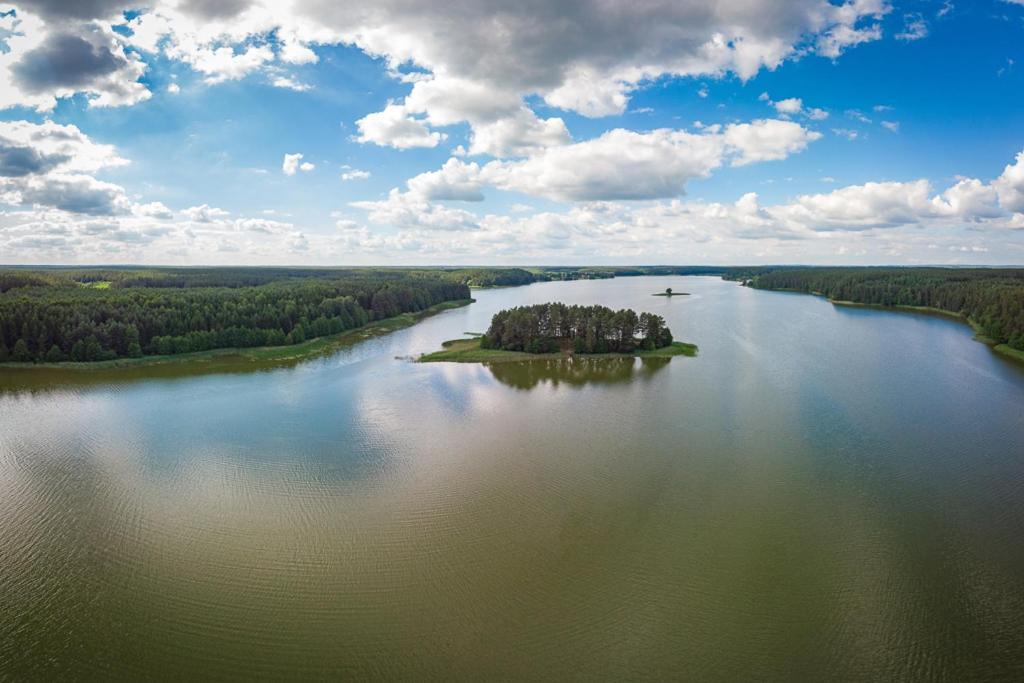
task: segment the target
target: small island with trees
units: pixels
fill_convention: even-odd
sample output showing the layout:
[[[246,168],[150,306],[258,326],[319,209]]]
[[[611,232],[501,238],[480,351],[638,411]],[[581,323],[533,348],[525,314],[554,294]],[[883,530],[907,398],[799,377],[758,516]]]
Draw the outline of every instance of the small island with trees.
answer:
[[[672,288],[670,287],[663,292],[658,292],[652,295],[657,296],[671,297],[676,296],[689,296],[689,292],[674,292]]]
[[[626,356],[667,358],[679,355],[694,356],[698,350],[695,345],[675,341],[663,318],[651,313],[638,313],[630,309],[615,310],[602,306],[582,306],[559,303],[548,303],[503,310],[494,315],[486,334],[444,342],[442,350],[420,356],[419,362],[516,362],[580,355]]]

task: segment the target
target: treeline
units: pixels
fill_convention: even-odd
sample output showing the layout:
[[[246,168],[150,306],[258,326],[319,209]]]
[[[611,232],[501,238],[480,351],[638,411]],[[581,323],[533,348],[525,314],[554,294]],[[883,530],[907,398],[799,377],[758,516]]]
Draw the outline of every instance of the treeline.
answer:
[[[118,279],[79,281],[66,271],[0,271],[0,279],[7,287],[0,297],[0,361],[27,362],[96,361],[156,355],[178,354],[222,348],[289,345],[355,328],[370,322],[421,310],[440,303],[471,298],[467,285],[439,271],[351,271],[296,277],[291,270],[274,276],[272,269],[226,269],[220,274],[213,269],[184,272],[168,271],[112,271]],[[247,287],[240,282],[268,280],[263,284]],[[107,287],[82,286],[102,281]],[[104,279],[113,273],[101,272]]]
[[[769,270],[751,275],[747,281],[750,286],[765,289],[792,290],[822,294],[830,299],[886,306],[925,306],[963,315],[979,327],[983,335],[1000,344],[1006,344],[1015,349],[1024,350],[1024,269],[890,268],[802,268]]]
[[[61,268],[12,268],[0,271],[0,293],[16,288],[46,286],[55,287],[98,286],[115,289],[141,287],[149,288],[250,287],[288,280],[332,280],[358,278],[391,279],[428,278],[444,278],[474,286],[511,285],[527,284],[544,278],[521,268],[329,268],[257,267],[130,268],[94,267],[73,269]]]
[[[672,345],[673,337],[662,316],[625,309],[615,311],[603,306],[582,306],[559,303],[549,303],[503,310],[494,315],[489,328],[481,340],[481,347],[533,353],[547,353],[570,347],[575,353],[590,353],[631,352],[637,349],[653,349]]]
[[[521,268],[474,268],[470,269],[444,270],[446,274],[457,278],[469,286],[478,287],[519,286],[547,279],[537,274]]]

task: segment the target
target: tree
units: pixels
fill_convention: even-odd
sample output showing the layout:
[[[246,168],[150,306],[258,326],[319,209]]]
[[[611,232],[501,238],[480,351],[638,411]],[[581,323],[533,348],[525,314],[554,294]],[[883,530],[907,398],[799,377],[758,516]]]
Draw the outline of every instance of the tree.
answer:
[[[15,344],[11,356],[12,360],[16,362],[27,362],[31,360],[31,356],[27,344],[23,338],[19,338]]]
[[[45,357],[45,361],[49,363],[56,363],[66,360],[65,354],[61,350],[55,343],[50,348]]]
[[[481,347],[535,353],[546,353],[568,345],[577,353],[631,352],[639,346],[652,349],[671,344],[672,337],[661,317],[648,313],[639,314],[629,309],[614,311],[604,306],[567,306],[559,302],[503,310],[494,315],[489,328],[481,341]],[[643,339],[637,339],[638,332]]]

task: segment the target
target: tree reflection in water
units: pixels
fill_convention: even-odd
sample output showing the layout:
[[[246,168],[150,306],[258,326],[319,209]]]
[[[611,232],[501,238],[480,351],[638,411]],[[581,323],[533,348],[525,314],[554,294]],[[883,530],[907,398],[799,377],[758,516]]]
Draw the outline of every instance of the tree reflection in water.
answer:
[[[616,357],[607,358],[574,356],[570,358],[517,362],[495,363],[487,365],[493,376],[501,383],[517,389],[530,390],[542,383],[549,383],[554,386],[565,384],[572,386],[582,386],[588,384],[610,385],[648,379],[668,365],[672,358],[648,358]]]

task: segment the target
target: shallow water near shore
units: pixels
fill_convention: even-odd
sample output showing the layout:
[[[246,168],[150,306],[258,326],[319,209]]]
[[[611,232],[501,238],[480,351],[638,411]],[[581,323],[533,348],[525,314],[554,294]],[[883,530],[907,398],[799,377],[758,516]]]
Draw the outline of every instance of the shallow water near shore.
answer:
[[[477,303],[297,366],[210,374],[179,365],[111,370],[64,382],[52,373],[0,370],[0,679],[186,677],[620,679],[1009,680],[1024,675],[1024,369],[973,340],[966,324],[934,316],[834,306],[815,296],[752,290],[711,277],[646,277],[544,284],[474,292]],[[698,344],[698,357],[514,364],[418,364],[405,360],[468,332],[481,332],[500,308],[555,300],[663,314],[677,339]],[[690,296],[653,297],[669,286]]]

